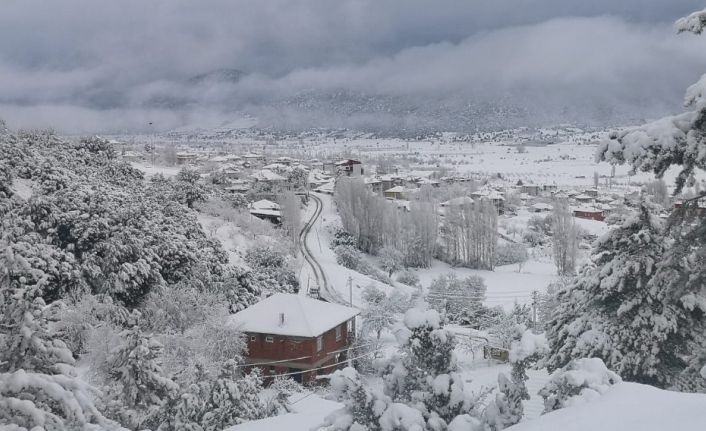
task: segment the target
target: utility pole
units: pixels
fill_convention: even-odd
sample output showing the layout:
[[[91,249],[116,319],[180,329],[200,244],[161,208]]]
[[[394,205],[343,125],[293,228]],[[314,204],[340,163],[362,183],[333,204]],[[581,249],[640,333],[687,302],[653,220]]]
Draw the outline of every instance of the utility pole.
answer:
[[[348,278],[349,298],[349,304],[352,308],[353,304],[353,290],[352,288],[353,284],[353,280],[351,275],[350,274]]]
[[[532,313],[533,331],[536,332],[537,326],[537,310],[539,303],[539,294],[536,290],[532,292]]]

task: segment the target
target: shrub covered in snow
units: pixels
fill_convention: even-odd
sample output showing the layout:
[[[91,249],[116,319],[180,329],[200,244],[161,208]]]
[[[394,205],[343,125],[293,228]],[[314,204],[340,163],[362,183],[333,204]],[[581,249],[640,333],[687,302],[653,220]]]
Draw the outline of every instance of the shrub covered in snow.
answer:
[[[341,265],[349,269],[356,270],[358,269],[361,263],[362,259],[362,253],[358,249],[353,246],[349,245],[340,245],[334,248],[334,252],[336,256],[336,262]]]
[[[397,275],[396,280],[400,283],[410,286],[418,286],[420,282],[419,276],[415,273],[411,271],[402,271]]]
[[[448,319],[453,322],[477,323],[479,317],[483,308],[483,302],[485,298],[486,288],[483,277],[472,275],[462,279],[458,278],[452,271],[451,273],[441,275],[433,280],[429,287],[428,302],[434,309],[445,314]]]
[[[524,245],[516,243],[499,244],[496,249],[496,265],[505,265],[518,264],[518,272],[520,272],[522,267],[529,257],[527,249]]]
[[[591,401],[607,391],[611,386],[622,381],[618,375],[608,369],[600,358],[585,358],[572,361],[565,367],[555,371],[550,377],[549,382],[538,392],[544,399],[545,413],[580,403]]]
[[[441,327],[441,316],[434,310],[411,309],[404,316],[405,331],[401,334],[402,347],[394,357],[379,364],[384,386],[383,392],[367,387],[357,373],[351,369],[336,372],[331,380],[332,388],[346,407],[327,418],[326,424],[336,430],[450,430],[482,430],[478,408],[480,398],[468,392],[464,380],[458,372],[454,352],[455,342],[454,335]]]

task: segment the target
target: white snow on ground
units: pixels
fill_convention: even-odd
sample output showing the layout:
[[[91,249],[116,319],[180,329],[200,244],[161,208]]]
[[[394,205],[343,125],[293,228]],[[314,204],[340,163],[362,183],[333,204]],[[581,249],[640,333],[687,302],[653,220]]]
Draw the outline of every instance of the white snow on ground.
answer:
[[[323,423],[325,417],[334,411],[343,407],[342,404],[324,399],[315,394],[296,394],[290,397],[290,401],[294,412],[282,415],[249,422],[228,428],[223,431],[276,431],[281,430],[302,431],[306,431],[314,429],[319,425]]]
[[[158,174],[161,174],[166,177],[171,177],[176,175],[183,167],[152,166],[154,165],[144,163],[136,162],[130,162],[132,167],[141,171],[148,177]]]
[[[11,188],[14,193],[23,199],[27,200],[31,197],[33,193],[32,188],[33,184],[34,184],[32,180],[26,179],[16,178],[13,182]]]
[[[654,431],[675,430],[684,431],[706,429],[706,395],[681,393],[662,390],[650,386],[624,382],[615,385],[602,396],[591,402],[559,410],[542,416],[535,420],[523,422],[507,429],[511,431],[545,431],[550,430],[573,431]]]

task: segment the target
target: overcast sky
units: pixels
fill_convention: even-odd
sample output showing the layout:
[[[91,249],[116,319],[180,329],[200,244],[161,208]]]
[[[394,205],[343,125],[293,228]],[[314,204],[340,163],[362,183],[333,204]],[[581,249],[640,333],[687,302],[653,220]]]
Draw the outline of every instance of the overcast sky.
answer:
[[[306,92],[342,90],[421,101],[463,95],[475,100],[518,99],[570,106],[594,103],[639,109],[647,104],[659,111],[677,111],[684,88],[706,71],[706,37],[674,34],[672,23],[678,17],[705,6],[701,0],[435,0],[119,0],[1,0],[0,5],[0,115],[13,127],[52,127],[69,132],[140,129],[151,119],[165,129],[215,116],[226,118],[235,110],[246,111]],[[193,87],[188,78],[222,68],[239,69],[248,74],[236,84]]]

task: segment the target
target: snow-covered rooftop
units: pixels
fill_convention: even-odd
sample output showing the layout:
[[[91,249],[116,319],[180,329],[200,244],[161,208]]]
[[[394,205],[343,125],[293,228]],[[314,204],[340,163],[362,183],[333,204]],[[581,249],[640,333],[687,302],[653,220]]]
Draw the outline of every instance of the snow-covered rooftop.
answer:
[[[317,300],[303,295],[278,293],[262,301],[230,317],[228,325],[242,332],[281,335],[312,338],[316,337],[359,314],[359,309]],[[281,314],[284,314],[284,323],[281,323]]]
[[[276,203],[269,200],[263,199],[252,203],[250,206],[251,209],[260,210],[280,210],[280,205]]]
[[[266,169],[261,170],[256,172],[250,176],[260,181],[285,181],[286,178],[270,170]]]
[[[467,196],[463,196],[461,197],[457,197],[441,203],[440,205],[443,207],[450,206],[454,206],[471,205],[475,202],[474,201],[473,199]]]

